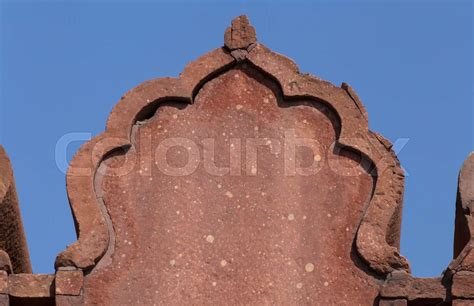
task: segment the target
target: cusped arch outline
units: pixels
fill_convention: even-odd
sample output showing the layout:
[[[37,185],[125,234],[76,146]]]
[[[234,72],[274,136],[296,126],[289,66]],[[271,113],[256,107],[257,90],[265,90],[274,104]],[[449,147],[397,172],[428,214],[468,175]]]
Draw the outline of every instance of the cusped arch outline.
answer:
[[[379,135],[369,130],[367,114],[361,102],[350,86],[344,83],[340,88],[309,74],[300,74],[295,63],[283,56],[273,52],[261,44],[256,43],[236,57],[226,48],[215,49],[187,65],[178,78],[160,78],[144,82],[126,93],[113,109],[110,115],[104,132],[83,145],[72,159],[67,174],[67,191],[75,222],[78,239],[57,257],[55,267],[76,267],[86,272],[91,270],[107,251],[111,239],[104,210],[95,189],[95,177],[100,164],[108,154],[120,148],[126,148],[132,146],[132,128],[146,109],[163,101],[178,100],[191,104],[196,93],[204,83],[218,74],[231,68],[240,61],[245,60],[274,79],[280,87],[285,99],[306,97],[319,100],[331,107],[340,119],[341,129],[336,141],[342,146],[360,153],[375,165],[375,183],[371,198],[358,229],[355,240],[355,246],[360,257],[376,274],[385,275],[395,270],[409,270],[408,263],[399,253],[400,226],[404,184],[403,172],[389,142]]]

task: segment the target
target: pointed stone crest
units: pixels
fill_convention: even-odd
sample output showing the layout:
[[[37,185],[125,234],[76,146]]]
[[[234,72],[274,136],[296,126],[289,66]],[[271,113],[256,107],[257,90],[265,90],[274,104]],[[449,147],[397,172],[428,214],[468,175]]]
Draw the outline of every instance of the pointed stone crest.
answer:
[[[226,29],[224,36],[224,42],[225,46],[230,50],[242,49],[246,49],[257,41],[255,28],[251,25],[246,15],[241,15],[232,20],[231,26]]]

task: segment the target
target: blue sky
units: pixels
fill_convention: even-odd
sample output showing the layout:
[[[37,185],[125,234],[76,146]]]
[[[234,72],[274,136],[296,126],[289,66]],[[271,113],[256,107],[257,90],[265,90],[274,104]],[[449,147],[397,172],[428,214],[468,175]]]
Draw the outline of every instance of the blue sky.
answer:
[[[407,171],[401,251],[409,260],[416,276],[438,276],[451,260],[457,177],[462,162],[473,149],[473,9],[471,1],[287,1],[206,1],[199,3],[191,1],[164,2],[138,1],[3,1],[1,5],[1,58],[0,141],[10,154],[16,175],[17,185],[34,271],[38,273],[52,273],[55,256],[76,239],[66,194],[64,174],[55,162],[55,147],[60,138],[69,133],[99,134],[104,128],[107,116],[122,94],[145,80],[166,76],[177,76],[186,64],[208,51],[223,44],[223,33],[233,17],[246,13],[256,28],[259,41],[296,61],[303,72],[309,72],[338,85],[345,80],[356,90],[368,111],[370,127],[403,147],[398,154],[403,166]],[[68,159],[78,149],[79,141],[69,146]]]

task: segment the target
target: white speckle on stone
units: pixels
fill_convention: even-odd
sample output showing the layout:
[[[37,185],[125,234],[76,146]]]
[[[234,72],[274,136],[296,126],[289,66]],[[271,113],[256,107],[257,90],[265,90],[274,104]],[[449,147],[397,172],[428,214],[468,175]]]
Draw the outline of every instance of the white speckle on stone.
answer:
[[[228,190],[225,194],[228,198],[232,198],[233,196],[233,194],[229,191]]]
[[[303,286],[303,284],[301,283],[297,283],[296,286],[296,288],[301,289]]]
[[[307,216],[303,216],[304,221],[306,218],[307,220]]]
[[[330,285],[329,284],[328,282],[324,282],[324,286],[326,287]]]
[[[252,174],[256,174],[257,172],[257,168],[254,166],[252,166],[251,171]]]
[[[227,261],[225,260],[221,260],[220,265],[223,267],[227,265]]]
[[[255,126],[254,129],[256,131],[260,130],[259,129],[258,126]]]
[[[269,103],[269,99],[268,98],[264,98],[263,101],[265,104]]]
[[[347,227],[345,229],[347,233],[349,230],[349,228]]]
[[[175,184],[174,189],[178,189],[178,185],[176,185]]]
[[[175,266],[176,265],[176,261],[173,259],[171,260],[169,261],[171,262],[169,262],[171,266]]]
[[[206,241],[210,243],[213,243],[215,238],[213,237],[215,236],[209,235],[206,236]]]
[[[222,185],[221,184],[217,184],[217,188],[220,188],[218,189],[222,188]]]
[[[179,209],[177,212],[176,210],[176,214],[179,215],[180,213]]]
[[[319,162],[320,160],[321,162],[321,156],[318,154],[317,153],[314,157],[314,160]]]
[[[295,218],[294,214],[290,213],[287,217],[287,218],[289,221],[293,221]]]
[[[332,217],[332,216],[329,212],[327,215],[328,217]]]
[[[310,272],[314,271],[314,265],[311,263],[307,263],[305,266],[305,268],[306,272]]]
[[[178,115],[176,114],[174,114],[172,115],[173,119],[177,119],[178,117]]]
[[[239,110],[241,110],[243,107],[243,105],[239,104],[237,106],[236,104],[236,109]]]
[[[216,282],[212,282],[212,286],[216,287],[215,286],[218,284]]]

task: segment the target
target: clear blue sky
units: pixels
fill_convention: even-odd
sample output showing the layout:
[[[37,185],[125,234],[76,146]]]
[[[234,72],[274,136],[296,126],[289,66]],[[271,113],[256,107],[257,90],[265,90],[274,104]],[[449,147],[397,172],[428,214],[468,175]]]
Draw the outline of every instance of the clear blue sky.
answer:
[[[308,1],[218,1],[198,2],[88,1],[3,1],[1,5],[1,62],[0,143],[4,145],[12,159],[34,271],[38,273],[52,273],[55,256],[76,239],[65,189],[65,176],[55,164],[55,147],[58,140],[67,133],[76,132],[98,134],[103,130],[108,114],[122,94],[145,80],[165,76],[177,76],[186,63],[208,51],[223,44],[223,33],[233,17],[246,13],[256,28],[259,40],[274,50],[295,59],[303,72],[309,72],[338,85],[345,80],[355,88],[369,112],[370,127],[393,141],[402,138],[409,140],[398,155],[407,172],[402,240],[402,252],[410,261],[414,274],[418,276],[438,276],[451,260],[457,177],[460,166],[473,147],[473,9],[471,1],[328,1],[312,3]],[[76,141],[69,149],[69,159],[81,143]]]

